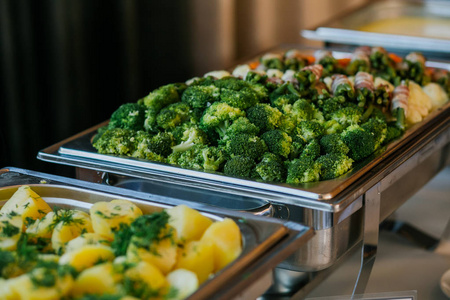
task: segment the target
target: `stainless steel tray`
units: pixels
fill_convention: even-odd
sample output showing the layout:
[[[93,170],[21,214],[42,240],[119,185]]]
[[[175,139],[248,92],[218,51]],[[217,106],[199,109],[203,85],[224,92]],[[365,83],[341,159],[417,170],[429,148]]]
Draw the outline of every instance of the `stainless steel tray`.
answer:
[[[214,220],[222,220],[225,216],[234,219],[241,229],[243,249],[242,254],[233,262],[207,281],[192,295],[187,299],[231,299],[235,297],[243,299],[253,299],[263,294],[270,284],[258,284],[256,290],[253,284],[262,279],[271,278],[271,272],[279,263],[296,250],[312,237],[313,233],[312,229],[296,223],[269,218],[259,217],[247,213],[243,214],[218,209],[212,210],[205,206],[201,212]],[[144,213],[155,212],[174,205],[183,204],[182,200],[157,197],[153,199],[158,201],[149,201],[152,195],[96,184],[88,183],[77,180],[14,168],[0,169],[0,207],[10,198],[20,185],[30,185],[49,205],[67,208],[75,208],[87,211],[92,204],[99,201],[109,201],[115,199],[126,199],[132,201],[142,209]]]
[[[355,167],[352,171],[337,179],[295,186],[284,184],[271,184],[233,178],[220,174],[189,170],[163,164],[128,158],[98,154],[89,143],[97,128],[107,123],[99,124],[61,142],[42,150],[38,154],[38,158],[44,161],[72,166],[79,170],[101,174],[113,177],[111,184],[129,189],[134,189],[167,197],[172,195],[190,202],[194,205],[209,204],[202,199],[205,194],[214,194],[220,201],[208,203],[212,206],[222,206],[236,210],[260,213],[283,219],[289,219],[313,228],[316,234],[310,241],[281,264],[282,268],[297,271],[319,271],[331,266],[364,239],[369,212],[377,216],[372,221],[371,226],[378,228],[378,224],[396,209],[433,176],[448,163],[450,136],[450,102],[433,112],[423,121],[410,128],[402,138],[389,144],[385,151],[378,153]],[[428,61],[428,66],[450,69],[450,65],[446,62]],[[285,45],[285,49],[299,48],[311,55],[316,49],[304,48],[297,45]],[[338,57],[351,56],[349,52],[335,50],[332,54]],[[371,211],[367,203],[374,199],[378,206]]]
[[[91,144],[91,140],[99,127],[104,126],[106,122],[102,123],[63,141],[40,151],[37,156],[41,160],[124,175],[135,176],[148,176],[152,179],[160,180],[179,181],[180,184],[197,185],[209,188],[235,190],[245,193],[262,195],[266,197],[278,199],[282,198],[285,203],[312,206],[319,209],[327,209],[325,203],[333,202],[337,195],[349,187],[366,174],[375,166],[384,162],[389,156],[425,131],[431,130],[444,121],[450,113],[450,102],[445,106],[433,112],[423,121],[410,128],[400,140],[393,142],[377,153],[354,165],[351,171],[338,178],[331,180],[296,185],[267,183],[227,176],[221,173],[184,169],[168,164],[154,162],[128,157],[100,154],[96,150]],[[427,66],[446,69],[450,70],[450,63],[435,61],[427,61]],[[333,51],[333,55],[338,58],[351,56],[351,53],[343,51]],[[297,47],[306,53],[312,54],[315,49]],[[306,203],[302,199],[320,200]]]
[[[441,55],[450,54],[450,38],[446,35],[439,35],[436,29],[422,32],[412,32],[411,27],[403,30],[398,29],[394,34],[384,30],[371,30],[371,32],[365,31],[364,27],[379,22],[387,21],[397,18],[415,18],[419,20],[442,21],[440,29],[447,28],[445,32],[448,34],[450,27],[450,3],[443,1],[418,1],[396,0],[383,0],[379,1],[372,1],[356,9],[334,19],[311,30],[302,30],[301,35],[308,39],[317,40],[337,44],[380,46],[390,49],[398,49],[410,51],[414,50],[421,51],[430,55],[443,54]]]

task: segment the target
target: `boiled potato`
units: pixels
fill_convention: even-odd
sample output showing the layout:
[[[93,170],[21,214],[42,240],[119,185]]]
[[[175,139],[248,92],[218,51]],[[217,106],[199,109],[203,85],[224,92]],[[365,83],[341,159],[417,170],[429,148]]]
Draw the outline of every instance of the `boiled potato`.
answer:
[[[232,219],[226,218],[222,221],[213,223],[205,232],[200,240],[205,243],[212,243],[214,250],[214,271],[216,272],[220,270],[239,256],[242,250],[241,241],[241,233],[239,228],[235,222]]]
[[[449,97],[445,91],[442,86],[436,83],[429,83],[423,87],[423,91],[430,97],[432,105],[432,109],[436,109],[442,106],[449,101]]]
[[[0,250],[7,250],[11,251],[17,249],[17,243],[21,236],[22,232],[23,221],[21,216],[9,213],[10,214],[6,214],[0,215]]]
[[[66,247],[66,243],[81,235],[83,233],[88,233],[93,231],[90,215],[80,210],[65,210],[57,213],[62,215],[61,219],[56,225],[53,230],[51,240],[53,249],[58,253],[63,253]]]
[[[127,250],[126,256],[128,261],[132,262],[136,262],[143,261],[150,263],[160,269],[163,274],[167,274],[172,269],[176,262],[177,258],[177,245],[172,239],[168,238],[162,240],[155,243],[151,245],[150,249],[147,249],[136,246],[136,243],[141,244],[140,238],[136,237],[133,237]]]
[[[81,272],[76,279],[74,285],[72,292],[72,296],[79,297],[85,294],[113,294],[119,292],[119,289],[117,284],[121,279],[122,276],[114,271],[113,265],[110,261],[102,264],[96,265]]]
[[[186,298],[197,290],[199,286],[199,281],[195,273],[191,271],[184,269],[177,269],[168,274],[166,277],[171,287],[176,289],[177,292],[175,297],[169,298],[172,300],[181,300]]]
[[[191,208],[185,205],[179,205],[172,208],[166,210],[169,215],[170,215],[169,224],[177,230],[178,238],[182,241],[186,241],[196,240],[200,239],[204,232],[213,222],[212,220],[207,217],[203,215],[198,211]]]
[[[59,263],[61,265],[67,264],[73,266],[77,271],[81,271],[91,267],[100,261],[110,261],[114,260],[114,252],[110,247],[102,245],[87,245],[83,247],[70,252],[68,252],[61,256]]]
[[[0,210],[0,213],[7,214],[14,212],[21,216],[25,225],[28,218],[35,220],[41,218],[47,214],[48,212],[52,211],[51,207],[36,193],[28,186],[23,186],[19,187],[17,191],[13,195],[4,205]]]
[[[42,238],[46,238],[50,239],[52,235],[53,231],[52,226],[57,219],[57,217],[54,211],[52,211],[48,213],[43,217],[27,227],[25,232],[29,234],[33,237]]]
[[[113,241],[114,237],[113,229],[118,228],[121,223],[130,224],[133,220],[142,215],[142,210],[130,201],[117,199],[109,202],[98,202],[93,205],[90,210],[90,214],[92,219],[93,228],[95,232]]]
[[[154,291],[165,289],[168,287],[168,282],[165,277],[158,268],[150,263],[145,261],[141,261],[131,268],[126,271],[124,275],[126,278],[137,283],[143,284],[149,288]]]
[[[79,236],[68,242],[66,248],[66,252],[69,252],[74,251],[87,245],[103,245],[108,246],[110,245],[110,241],[106,240],[104,237],[97,233],[84,233]]]
[[[191,241],[184,246],[179,252],[178,259],[174,269],[178,269],[180,268],[189,270],[194,272],[197,276],[200,283],[202,283],[207,280],[209,276],[213,273],[214,269],[214,249],[212,243],[207,243],[199,241]]]
[[[23,300],[58,300],[62,298],[67,295],[73,284],[73,280],[71,276],[67,275],[62,278],[57,278],[55,285],[50,287],[44,286],[36,286],[31,279],[29,274],[25,274],[15,278],[10,279],[9,288],[14,296],[15,297],[10,299]]]

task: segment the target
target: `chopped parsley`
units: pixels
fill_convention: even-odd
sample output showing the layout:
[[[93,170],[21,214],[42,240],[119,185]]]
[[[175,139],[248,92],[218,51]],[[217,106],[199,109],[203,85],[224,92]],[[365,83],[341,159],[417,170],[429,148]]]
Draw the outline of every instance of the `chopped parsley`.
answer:
[[[10,221],[5,220],[5,221],[0,222],[4,224],[2,228],[1,228],[2,230],[0,234],[0,236],[9,237],[19,234],[20,230],[20,229],[9,222]]]

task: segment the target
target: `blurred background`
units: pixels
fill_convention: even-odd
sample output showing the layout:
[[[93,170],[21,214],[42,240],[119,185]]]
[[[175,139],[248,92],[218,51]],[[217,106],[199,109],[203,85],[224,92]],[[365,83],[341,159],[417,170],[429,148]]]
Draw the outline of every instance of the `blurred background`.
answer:
[[[113,111],[123,103],[136,101],[160,85],[186,80],[213,70],[230,68],[238,61],[255,55],[281,44],[311,44],[301,38],[299,33],[301,29],[315,27],[328,20],[364,4],[367,0],[182,0],[161,1],[139,0],[39,0],[0,0],[0,167],[10,166],[69,176],[72,168],[43,162],[36,159],[38,151],[108,119]]]

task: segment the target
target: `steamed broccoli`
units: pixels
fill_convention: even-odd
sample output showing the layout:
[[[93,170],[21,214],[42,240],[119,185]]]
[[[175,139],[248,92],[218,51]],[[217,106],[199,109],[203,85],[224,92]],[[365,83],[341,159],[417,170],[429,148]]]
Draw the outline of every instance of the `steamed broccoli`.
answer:
[[[128,129],[118,128],[114,128],[105,130],[97,139],[93,144],[94,148],[96,148],[99,153],[104,154],[129,155],[134,151],[135,147],[135,138],[136,132],[132,130]]]
[[[219,149],[216,147],[199,144],[191,147],[183,152],[175,152],[169,155],[167,160],[169,163],[177,165],[183,168],[187,168],[201,170],[216,171],[221,169],[226,160],[225,154]]]
[[[354,107],[350,106],[346,106],[336,111],[330,115],[330,119],[336,121],[340,124],[345,127],[352,125],[356,125],[360,123],[362,116],[362,114],[360,110]]]
[[[325,132],[325,134],[341,133],[346,127],[347,126],[344,126],[337,121],[335,120],[328,120],[330,121],[326,121],[323,125]]]
[[[287,171],[282,160],[276,155],[268,152],[269,153],[265,153],[261,161],[256,165],[255,170],[255,177],[264,181],[275,182],[285,182],[287,174]]]
[[[210,106],[206,109],[203,115],[200,120],[199,127],[213,137],[217,133],[222,138],[225,134],[227,129],[233,122],[235,120],[241,117],[245,117],[245,112],[237,108],[233,107],[226,103],[222,102],[215,102]]]
[[[170,136],[159,136],[157,137],[143,131],[138,131],[134,138],[135,144],[134,151],[129,155],[137,158],[152,160],[153,161],[165,162],[165,157],[172,152],[164,148],[165,144],[171,145],[172,141]]]
[[[337,97],[332,97],[319,101],[318,106],[319,104],[319,108],[322,112],[325,119],[326,120],[330,120],[332,115],[337,111],[342,108],[344,108],[342,104],[346,101],[345,97],[341,96],[335,96]]]
[[[315,160],[316,158],[320,156],[321,150],[320,145],[318,141],[314,139],[307,143],[303,149],[299,157],[299,159],[311,160]]]
[[[377,150],[383,143],[386,137],[387,131],[387,123],[384,121],[377,118],[371,118],[366,122],[362,124],[361,123],[361,128],[371,133],[375,141],[374,150]]]
[[[350,151],[349,150],[348,146],[344,143],[340,135],[335,133],[333,134],[326,135],[321,138],[319,142],[321,149],[324,154],[331,153],[339,153],[346,154]]]
[[[145,105],[149,109],[158,113],[161,109],[170,104],[180,101],[180,95],[179,93],[180,89],[180,85],[176,84],[168,84],[158,88],[151,92],[145,97],[139,100],[138,102]]]
[[[294,103],[297,99],[299,99],[301,95],[300,94],[293,84],[289,82],[285,82],[272,91],[269,96],[270,103],[275,107],[281,109],[282,106],[284,102],[289,102],[288,104]],[[283,97],[282,99],[277,99],[280,98]],[[288,98],[283,98],[286,97]]]
[[[305,147],[307,144],[306,140],[304,140],[301,136],[295,135],[293,136],[292,137],[292,141],[289,154],[289,159],[293,159],[298,158],[303,151]]]
[[[145,111],[145,106],[141,105],[137,103],[126,103],[122,105],[116,110],[112,114],[108,126],[109,129],[116,128],[130,129],[136,131],[144,129]]]
[[[265,87],[259,84],[253,84],[238,78],[232,77],[225,77],[225,78],[214,81],[214,85],[220,89],[220,101],[227,103],[231,106],[244,110],[260,102],[264,99],[268,97],[268,93]]]
[[[176,145],[172,147],[173,152],[182,152],[187,150],[196,145],[202,144],[207,145],[208,143],[208,138],[205,132],[200,129],[196,124],[186,123],[185,125],[177,127],[173,132],[174,137]]]
[[[181,97],[181,101],[188,104],[191,107],[195,109],[200,109],[204,110],[207,107],[212,103],[220,100],[220,89],[213,85],[204,86],[202,85],[195,85],[187,88],[184,92]]]
[[[231,156],[231,157],[236,156],[242,156],[250,158],[255,160],[261,157],[268,150],[267,146],[263,140],[257,136],[245,133],[237,134],[231,139],[227,139],[223,147],[227,154]]]
[[[302,121],[310,120],[314,119],[316,121],[321,121],[324,119],[321,112],[315,108],[315,106],[308,101],[304,99],[299,99],[292,105],[284,105],[282,108],[283,112],[291,118],[295,122],[298,124]]]
[[[156,118],[156,122],[159,127],[165,130],[169,130],[173,129],[180,124],[189,120],[190,118],[190,108],[188,104],[182,102],[178,102],[169,105],[161,110],[158,114]]]
[[[273,97],[271,100],[271,104],[272,106],[277,108],[280,110],[282,110],[285,105],[291,105],[295,103],[296,101],[300,99],[298,95],[294,94],[285,94],[287,95],[282,95],[277,97]]]
[[[293,160],[288,163],[287,168],[287,174],[286,183],[292,184],[296,184],[312,182],[320,180],[320,165],[316,163],[314,159],[306,158],[299,158]]]
[[[271,130],[262,134],[261,138],[267,146],[270,152],[274,154],[279,155],[287,159],[291,150],[292,138],[286,133],[280,130]]]
[[[319,157],[316,161],[316,165],[317,163],[320,167],[320,179],[325,180],[332,179],[340,176],[350,170],[352,166],[353,160],[344,154],[342,153],[329,153]]]
[[[254,106],[249,108],[246,112],[247,112],[247,118],[255,125],[260,129],[260,133],[264,133],[266,131],[275,129],[279,126],[282,113],[276,108],[270,106],[269,104],[259,103]]]
[[[374,152],[375,148],[376,142],[373,135],[369,132],[357,125],[351,125],[344,130],[341,134],[341,137],[345,144],[349,147],[349,151],[348,156],[354,160],[358,161],[368,156]]]
[[[246,133],[252,135],[257,135],[259,131],[259,128],[252,123],[245,117],[241,117],[233,121],[233,122],[226,130],[224,137],[219,141],[219,144],[225,142],[230,139],[234,138],[235,134]]]
[[[247,178],[251,178],[256,164],[254,160],[248,157],[240,156],[234,156],[225,163],[223,172],[227,175],[233,176],[234,177]]]
[[[319,122],[313,121],[300,121],[294,131],[295,135],[301,136],[304,140],[309,142],[310,141],[314,139],[318,139],[324,135],[324,127]]]

